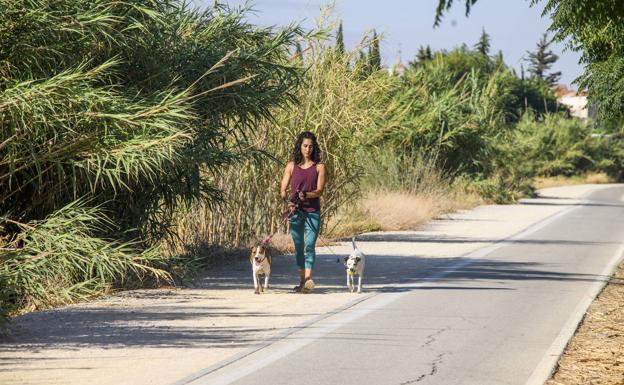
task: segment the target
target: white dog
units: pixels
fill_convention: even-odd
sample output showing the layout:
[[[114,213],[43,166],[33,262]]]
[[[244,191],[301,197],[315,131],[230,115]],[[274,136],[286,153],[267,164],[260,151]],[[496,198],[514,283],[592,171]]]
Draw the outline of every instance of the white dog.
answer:
[[[258,242],[251,248],[250,261],[252,265],[252,269],[254,286],[254,293],[257,294],[269,288],[269,279],[271,271],[271,255],[263,242]],[[264,288],[260,283],[260,275],[264,275]]]
[[[346,268],[347,278],[347,286],[350,291],[354,292],[355,287],[354,282],[354,276],[357,275],[358,277],[357,293],[361,293],[361,288],[362,276],[364,271],[365,265],[365,257],[363,253],[358,249],[355,243],[355,237],[353,236],[352,241],[353,250],[350,255],[344,258],[344,264]]]

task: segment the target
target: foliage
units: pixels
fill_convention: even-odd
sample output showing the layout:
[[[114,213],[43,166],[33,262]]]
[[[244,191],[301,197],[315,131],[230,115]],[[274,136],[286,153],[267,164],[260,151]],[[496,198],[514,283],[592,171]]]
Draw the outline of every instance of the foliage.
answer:
[[[154,246],[171,236],[180,211],[200,200],[212,208],[223,197],[214,180],[223,166],[252,154],[243,151],[248,134],[261,121],[269,119],[275,108],[294,102],[302,71],[288,61],[290,49],[302,32],[295,26],[277,30],[253,27],[244,20],[244,11],[221,6],[205,11],[192,10],[182,1],[156,0],[34,0],[26,2],[0,0],[0,109],[0,246],[11,245],[8,257],[2,249],[3,264],[20,258],[40,260],[40,254],[103,248],[103,244],[124,245],[101,253],[108,255],[135,255],[127,247],[150,250],[146,255],[156,258]],[[41,240],[48,224],[60,216],[77,228],[77,235],[49,245],[39,253],[24,248]],[[102,219],[85,226],[82,214],[65,210],[80,199],[94,218],[108,218],[116,226],[100,226]],[[74,275],[89,280],[81,283],[64,278],[52,284],[60,286],[49,293],[69,299],[62,291],[91,282],[88,275]],[[55,301],[48,299],[31,301],[39,307]],[[93,262],[105,268],[105,259],[94,257]],[[49,283],[38,282],[43,291]],[[46,278],[33,273],[32,279]]]
[[[449,52],[441,51],[434,54],[434,60],[411,67],[402,78],[399,88],[393,92],[392,113],[388,115],[389,122],[384,127],[372,129],[369,135],[378,143],[388,143],[409,153],[421,152],[437,154],[439,165],[450,172],[467,173],[492,173],[491,160],[494,155],[496,138],[511,128],[507,125],[516,122],[528,110],[534,110],[539,114],[557,110],[555,99],[548,87],[542,82],[520,79],[503,64],[494,67],[495,58],[487,57],[479,53],[459,48]]]
[[[436,13],[435,17],[434,26],[438,26],[442,20],[443,14],[451,8],[453,4],[454,0],[438,0],[438,4],[436,8]],[[465,12],[467,16],[470,12],[472,7],[478,0],[465,0]]]
[[[575,119],[568,119],[556,114],[545,115],[542,119],[536,120],[531,114],[527,114],[520,122],[510,138],[506,141],[509,145],[508,152],[512,154],[527,175],[550,176],[562,175],[567,176],[578,175],[590,172],[605,172],[614,179],[620,179],[621,175],[624,145],[619,139],[608,136],[594,128],[592,124]]]
[[[12,222],[22,230],[13,240],[3,247],[0,257],[0,308],[5,315],[14,311],[31,310],[88,298],[116,284],[122,284],[128,281],[144,281],[145,279],[171,281],[171,275],[162,269],[167,262],[158,248],[150,248],[142,251],[138,244],[130,242],[121,243],[108,239],[93,237],[92,234],[113,226],[112,222],[96,208],[86,206],[84,201],[75,201],[53,213],[44,219],[23,224]]]
[[[581,62],[586,64],[584,72],[579,79],[579,86],[588,89],[588,98],[590,103],[595,106],[601,119],[606,120],[621,120],[624,116],[624,45],[624,7],[621,1],[615,0],[605,0],[597,2],[586,2],[578,0],[548,0],[544,12],[550,13],[552,21],[551,29],[555,31],[555,38],[560,41],[567,41],[570,49],[581,52]]]
[[[359,150],[369,142],[365,134],[368,130],[385,122],[383,115],[389,107],[390,89],[400,81],[383,71],[370,73],[365,62],[359,60],[352,66],[348,66],[359,53],[359,48],[342,56],[335,55],[335,49],[322,40],[312,40],[307,42],[310,48],[305,52],[305,62],[309,64],[303,79],[304,85],[297,96],[299,103],[276,110],[272,120],[262,122],[248,138],[251,145],[250,150],[261,151],[271,156],[242,162],[223,168],[216,181],[225,191],[224,199],[226,204],[214,210],[201,206],[190,211],[183,221],[180,237],[183,241],[175,249],[182,252],[187,244],[197,243],[194,237],[201,233],[202,242],[233,246],[244,244],[253,239],[259,239],[278,230],[285,231],[286,227],[283,221],[284,206],[278,196],[279,186],[285,165],[290,159],[295,138],[300,131],[310,130],[316,134],[323,154],[322,159],[326,166],[328,183],[323,193],[322,206],[324,224],[328,223],[339,207],[349,201],[352,192],[358,187],[362,169],[358,156]]]
[[[378,71],[381,67],[380,39],[375,30],[373,30],[373,36],[369,46],[368,59],[368,70],[371,72]]]
[[[581,63],[586,64],[584,72],[577,80],[580,87],[587,89],[589,102],[596,107],[600,118],[611,123],[616,122],[621,123],[624,116],[624,6],[620,0],[585,1],[581,0],[544,0],[546,4],[543,12],[543,16],[550,15],[552,23],[550,29],[555,32],[555,41],[566,41],[570,49],[581,52]],[[438,6],[436,10],[435,24],[438,25],[443,15],[453,4],[453,0],[438,0]],[[478,0],[465,0],[467,15]],[[532,0],[531,6],[538,4],[541,0]]]
[[[475,51],[479,53],[484,56],[488,56],[489,54],[490,49],[491,45],[490,40],[491,40],[490,36],[486,33],[485,29],[482,29],[482,33],[479,40],[475,45],[474,47]]]
[[[428,45],[401,77],[382,71],[377,33],[364,45],[342,55],[326,41],[326,27],[313,38],[294,27],[277,30],[256,27],[245,22],[245,11],[220,6],[206,11],[191,10],[181,2],[161,0],[33,0],[23,4],[1,0],[7,11],[0,13],[0,223],[0,298],[4,311],[38,308],[91,296],[113,286],[170,279],[175,271],[185,273],[201,264],[194,252],[205,246],[239,247],[252,239],[285,229],[282,203],[277,196],[282,172],[297,134],[305,129],[317,133],[330,181],[323,195],[323,213],[326,224],[361,191],[391,189],[401,192],[427,191],[434,197],[441,184],[478,193],[496,202],[508,202],[530,192],[529,183],[534,175],[567,175],[587,171],[605,171],[620,177],[624,152],[617,135],[608,136],[591,126],[550,114],[558,109],[546,82],[519,77],[505,65],[502,54],[490,57],[484,45],[480,51],[463,46],[449,51],[431,52]],[[447,8],[453,1],[440,1]]]
[[[551,87],[557,85],[561,75],[560,71],[557,72],[547,73],[553,64],[560,58],[550,50],[548,49],[553,40],[548,40],[548,34],[544,33],[537,44],[537,48],[535,52],[527,51],[529,66],[529,72],[532,76],[545,82]]]
[[[344,40],[343,31],[343,27],[342,20],[339,25],[339,26],[336,37],[336,48],[335,48],[338,55],[344,55],[345,51]]]
[[[416,57],[416,60],[413,61],[409,61],[409,65],[413,67],[417,67],[420,64],[433,59],[433,55],[430,47],[428,44],[426,47],[421,45],[418,49]]]

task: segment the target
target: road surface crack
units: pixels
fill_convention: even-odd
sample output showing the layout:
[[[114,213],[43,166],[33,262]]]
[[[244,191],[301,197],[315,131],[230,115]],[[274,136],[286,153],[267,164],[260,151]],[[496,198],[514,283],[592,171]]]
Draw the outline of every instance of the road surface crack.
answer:
[[[448,326],[447,328],[441,329],[428,336],[427,335],[427,339],[423,345],[421,345],[422,348],[427,347],[436,341],[438,336],[442,334],[444,332],[448,330],[449,330]]]
[[[431,364],[431,368],[430,372],[421,375],[415,379],[406,381],[407,382],[403,382],[399,385],[407,385],[416,383],[421,381],[427,377],[429,376],[433,376],[437,373],[438,369],[438,367],[442,362],[443,357],[446,353],[442,353],[437,356],[435,360],[433,360]]]

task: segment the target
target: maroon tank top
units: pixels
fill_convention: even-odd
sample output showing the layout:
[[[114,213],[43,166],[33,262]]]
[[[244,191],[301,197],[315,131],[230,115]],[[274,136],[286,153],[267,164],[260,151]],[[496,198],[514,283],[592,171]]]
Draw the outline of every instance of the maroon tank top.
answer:
[[[310,192],[317,189],[317,183],[318,173],[316,164],[308,168],[304,169],[295,164],[291,176],[291,192],[294,196],[299,191],[306,192]],[[300,206],[303,211],[312,212],[320,211],[320,198],[308,198],[301,201],[301,205]]]

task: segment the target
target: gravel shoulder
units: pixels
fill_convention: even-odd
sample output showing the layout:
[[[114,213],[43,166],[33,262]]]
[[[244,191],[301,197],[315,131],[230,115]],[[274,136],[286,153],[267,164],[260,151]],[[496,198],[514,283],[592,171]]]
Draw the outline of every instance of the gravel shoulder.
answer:
[[[624,262],[618,268],[611,278],[608,284],[592,304],[588,310],[582,323],[577,330],[559,361],[557,370],[546,385],[566,385],[570,384],[589,385],[624,385]]]
[[[92,302],[24,315],[12,321],[12,338],[0,342],[0,384],[172,384],[189,375],[260,347],[270,341],[371,295],[405,281],[406,277],[415,277],[457,257],[500,241],[575,204],[587,193],[606,186],[602,185],[582,185],[543,189],[540,198],[524,200],[520,204],[507,206],[491,205],[451,214],[430,222],[418,231],[371,233],[358,236],[358,246],[368,255],[392,255],[388,265],[401,269],[379,266],[368,266],[364,294],[347,293],[342,265],[336,261],[351,251],[350,243],[318,248],[316,274],[317,289],[310,295],[292,294],[290,289],[296,281],[296,269],[292,255],[274,257],[271,291],[261,295],[253,295],[251,269],[245,261],[218,268],[196,282],[196,287],[129,291]]]

